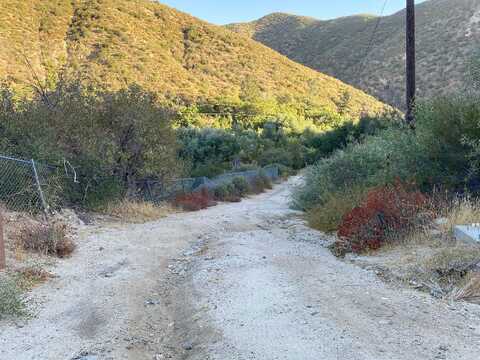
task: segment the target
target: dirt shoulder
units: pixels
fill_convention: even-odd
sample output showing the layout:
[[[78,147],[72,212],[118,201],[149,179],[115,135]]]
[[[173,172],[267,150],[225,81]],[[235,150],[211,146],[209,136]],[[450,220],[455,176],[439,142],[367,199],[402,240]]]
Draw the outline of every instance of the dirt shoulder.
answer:
[[[208,221],[208,212],[176,214],[157,222],[138,225],[116,225],[88,227],[81,229],[77,241],[78,248],[71,258],[60,260],[50,270],[56,277],[33,290],[29,295],[31,317],[13,322],[0,323],[0,359],[28,359],[42,360],[75,359],[151,359],[156,355],[171,322],[164,300],[171,287],[169,281],[172,271],[169,264],[204,233],[210,231],[216,220]]]
[[[31,319],[12,324],[0,324],[0,358],[50,360],[69,359],[269,359],[476,359],[480,348],[480,306],[464,304],[449,304],[410,289],[397,289],[382,282],[374,273],[337,259],[326,249],[329,239],[306,227],[299,214],[289,209],[288,205],[293,179],[264,194],[233,204],[224,204],[195,213],[177,214],[150,224],[95,228],[82,231],[77,251],[71,259],[61,260],[53,271],[58,277],[34,290],[31,295],[36,315]]]

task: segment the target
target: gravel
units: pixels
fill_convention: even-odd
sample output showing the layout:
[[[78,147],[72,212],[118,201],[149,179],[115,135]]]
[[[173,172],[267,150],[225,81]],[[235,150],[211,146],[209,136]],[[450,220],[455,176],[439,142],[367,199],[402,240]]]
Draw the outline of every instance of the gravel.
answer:
[[[306,227],[299,213],[288,209],[290,189],[299,180],[295,178],[266,193],[234,204],[224,204],[195,213],[176,214],[156,222],[142,225],[105,225],[83,229],[78,240],[78,248],[72,259],[60,260],[54,272],[57,277],[30,293],[31,309],[36,316],[16,323],[0,323],[0,359],[30,360],[185,359],[219,360],[254,359],[270,360],[277,359],[305,360],[332,359],[371,360],[396,359],[409,360],[442,358],[460,360],[476,360],[480,351],[480,306],[459,303],[450,304],[409,288],[394,288],[382,282],[375,273],[334,258],[326,248],[333,240]]]
[[[372,271],[362,269],[348,262],[339,261],[326,249],[333,240],[306,227],[299,214],[288,208],[291,183],[277,187],[274,191],[243,203],[237,207],[228,207],[225,212],[227,224],[204,244],[204,248],[191,264],[180,297],[187,299],[177,310],[183,320],[176,331],[196,344],[195,351],[182,355],[189,359],[260,359],[264,360],[277,359],[305,360],[332,359],[381,360],[386,359],[412,360],[438,358],[476,360],[480,349],[480,307],[469,304],[457,303],[453,311],[447,303],[408,288],[394,288],[385,283]]]

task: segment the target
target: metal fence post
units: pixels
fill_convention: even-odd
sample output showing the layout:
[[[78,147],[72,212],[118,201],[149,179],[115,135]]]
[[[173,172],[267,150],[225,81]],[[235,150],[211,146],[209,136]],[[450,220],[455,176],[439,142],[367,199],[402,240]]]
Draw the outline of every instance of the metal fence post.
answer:
[[[4,216],[3,211],[0,211],[0,271],[5,269],[6,267],[5,247],[4,234]]]
[[[34,176],[39,194],[41,199],[42,205],[44,209],[45,216],[45,220],[47,220],[48,214],[48,206],[45,200],[44,196],[39,179],[35,162],[32,158],[31,160],[32,167],[34,175]]]

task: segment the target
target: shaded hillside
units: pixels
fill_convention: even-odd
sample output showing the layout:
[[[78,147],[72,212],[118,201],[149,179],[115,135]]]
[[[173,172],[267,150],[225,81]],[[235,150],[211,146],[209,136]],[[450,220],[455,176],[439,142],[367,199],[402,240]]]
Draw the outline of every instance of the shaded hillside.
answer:
[[[81,78],[84,82],[109,89],[118,89],[132,83],[136,83],[169,99],[205,100],[220,97],[238,97],[253,87],[261,93],[275,96],[302,99],[335,110],[348,93],[347,112],[357,114],[364,110],[377,111],[385,106],[373,98],[329,76],[322,74],[296,63],[260,44],[221,27],[211,25],[193,17],[152,1],[142,0],[19,0],[0,0],[0,79],[5,79],[17,88],[24,88],[29,84],[51,87],[60,78]]]
[[[229,28],[259,41],[296,61],[319,71],[324,72],[367,91],[385,101],[402,106],[404,94],[405,11],[382,18],[369,55],[365,57],[378,18],[370,15],[359,15],[327,21],[321,21],[310,18],[278,13],[272,14],[252,23],[244,24],[231,24]],[[480,0],[430,0],[416,6],[417,15],[418,86],[420,95],[428,97],[457,90],[463,86],[465,80],[466,64],[480,48]]]

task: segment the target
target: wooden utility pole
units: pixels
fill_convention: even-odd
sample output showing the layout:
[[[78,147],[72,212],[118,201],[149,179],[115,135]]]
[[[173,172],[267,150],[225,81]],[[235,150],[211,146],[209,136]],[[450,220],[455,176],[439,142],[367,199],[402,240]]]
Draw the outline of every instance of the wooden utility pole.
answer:
[[[415,47],[415,5],[414,0],[407,0],[406,13],[406,104],[407,108],[406,117],[406,122],[411,128],[415,128],[415,116],[414,112],[416,92],[416,80]]]

